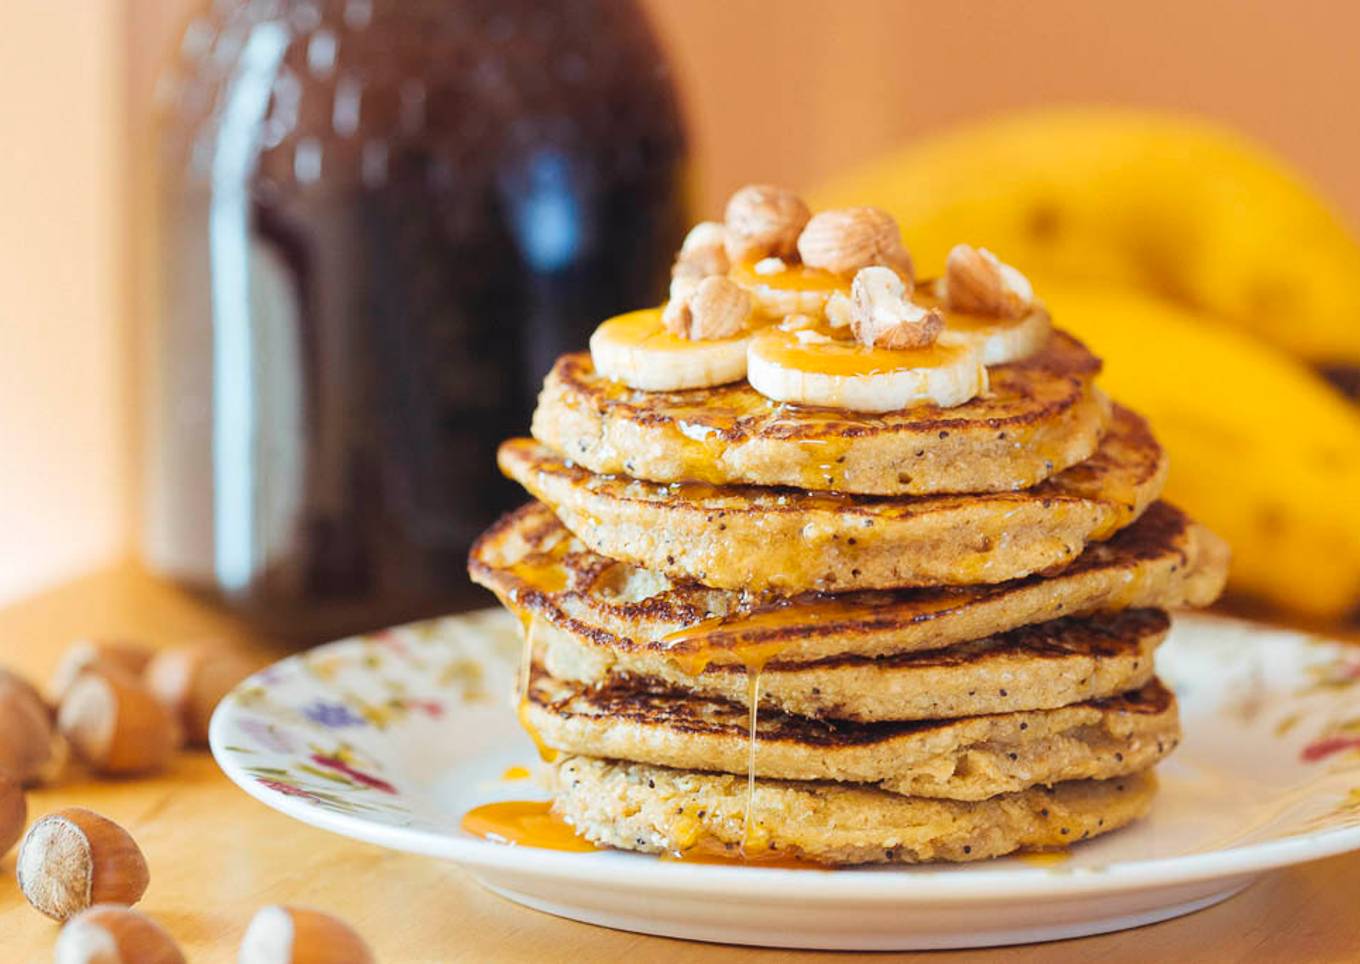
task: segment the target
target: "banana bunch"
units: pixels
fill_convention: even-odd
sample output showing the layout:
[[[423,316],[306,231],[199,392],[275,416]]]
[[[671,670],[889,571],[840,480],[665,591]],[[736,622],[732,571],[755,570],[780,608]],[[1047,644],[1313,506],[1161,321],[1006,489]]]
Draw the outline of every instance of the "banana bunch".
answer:
[[[1324,619],[1342,618],[1360,602],[1360,410],[1297,362],[1239,332],[1214,326],[1198,314],[1153,296],[1091,284],[1049,282],[1039,289],[1057,322],[1082,338],[1107,362],[1101,381],[1111,395],[1147,415],[1172,459],[1166,498],[1184,507],[1227,539],[1234,549],[1232,584],[1236,590],[1303,615]]]
[[[1238,135],[1201,122],[1151,114],[1103,109],[1067,109],[1014,116],[916,142],[904,151],[845,176],[810,198],[816,207],[875,203],[896,216],[921,276],[939,273],[948,249],[959,240],[999,252],[1030,277],[1059,277],[1121,284],[1194,307],[1310,361],[1360,365],[1360,245],[1327,205],[1281,163]]]
[[[1195,121],[1093,108],[1019,115],[920,142],[814,193],[817,206],[877,203],[899,218],[908,247],[925,277],[940,271],[950,246],[961,241],[995,250],[1029,276],[1059,325],[1075,332],[1107,360],[1104,381],[1111,394],[1148,415],[1172,458],[1168,495],[1230,539],[1234,549],[1232,588],[1301,615],[1330,620],[1352,615],[1360,604],[1360,410],[1315,375],[1313,364],[1360,365],[1360,245],[1325,204],[1280,163],[1233,134]]]

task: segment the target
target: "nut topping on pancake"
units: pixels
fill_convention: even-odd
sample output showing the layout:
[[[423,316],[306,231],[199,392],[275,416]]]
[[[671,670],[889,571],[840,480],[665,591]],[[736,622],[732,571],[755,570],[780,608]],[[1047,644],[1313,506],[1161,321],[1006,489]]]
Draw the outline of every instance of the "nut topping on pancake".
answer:
[[[770,185],[749,185],[736,191],[729,200],[725,210],[726,250],[731,261],[757,261],[772,256],[788,260],[796,256],[799,237],[811,215],[807,205],[793,191]]]
[[[940,295],[951,309],[979,315],[1006,318],[1021,318],[1031,310],[1035,298],[1029,280],[1015,268],[1002,262],[986,248],[974,248],[965,244],[958,244],[948,253],[945,276],[939,282]]]

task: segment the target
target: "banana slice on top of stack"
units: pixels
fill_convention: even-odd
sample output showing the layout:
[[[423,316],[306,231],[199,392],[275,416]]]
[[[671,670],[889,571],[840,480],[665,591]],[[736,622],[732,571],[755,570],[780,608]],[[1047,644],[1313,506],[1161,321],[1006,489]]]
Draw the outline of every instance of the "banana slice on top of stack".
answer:
[[[774,402],[878,413],[925,405],[956,407],[987,391],[987,365],[1005,364],[1039,352],[1051,334],[1049,319],[1024,276],[986,250],[959,245],[951,252],[944,277],[918,288],[899,227],[889,214],[867,206],[812,213],[792,191],[755,184],[733,194],[722,222],[700,222],[686,238],[673,269],[669,301],[660,308],[632,312],[605,321],[590,339],[592,362],[601,375],[642,391],[680,391],[748,380],[753,389]]]

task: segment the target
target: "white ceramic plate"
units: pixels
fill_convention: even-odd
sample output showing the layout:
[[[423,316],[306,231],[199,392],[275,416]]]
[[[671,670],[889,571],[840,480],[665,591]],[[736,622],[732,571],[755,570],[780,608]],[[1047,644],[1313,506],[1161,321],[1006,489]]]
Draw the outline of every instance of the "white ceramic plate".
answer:
[[[375,844],[459,862],[484,885],[512,900],[554,914],[615,928],[699,940],[791,947],[871,950],[987,946],[1093,934],[1171,918],[1229,898],[1265,871],[1360,848],[1360,648],[1205,615],[1180,617],[1158,660],[1162,675],[1180,694],[1186,738],[1162,769],[1162,789],[1149,819],[1077,847],[1060,863],[1038,866],[1019,857],[976,864],[820,872],[684,863],[616,852],[570,853],[489,843],[459,830],[461,814],[481,802],[538,797],[532,781],[503,779],[508,767],[531,766],[537,755],[507,706],[519,645],[512,618],[497,610],[422,623],[331,644],[283,661],[242,684],[220,707],[212,724],[212,751],[227,774],[253,797],[308,824]]]

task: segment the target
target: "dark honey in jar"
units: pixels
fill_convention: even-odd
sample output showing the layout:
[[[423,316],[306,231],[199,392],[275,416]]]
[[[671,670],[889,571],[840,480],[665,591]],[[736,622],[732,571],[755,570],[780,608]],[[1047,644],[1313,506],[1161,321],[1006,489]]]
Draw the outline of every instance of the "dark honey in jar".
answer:
[[[177,63],[162,86],[152,348],[147,357],[148,441],[146,557],[156,570],[218,595],[268,631],[312,639],[447,610],[471,599],[464,573],[467,546],[494,516],[523,498],[494,470],[497,441],[525,431],[540,381],[558,353],[581,347],[599,319],[662,298],[669,262],[683,234],[684,137],[673,84],[651,29],[635,5],[617,0],[579,0],[569,3],[487,0],[245,0],[213,4],[186,28]]]

